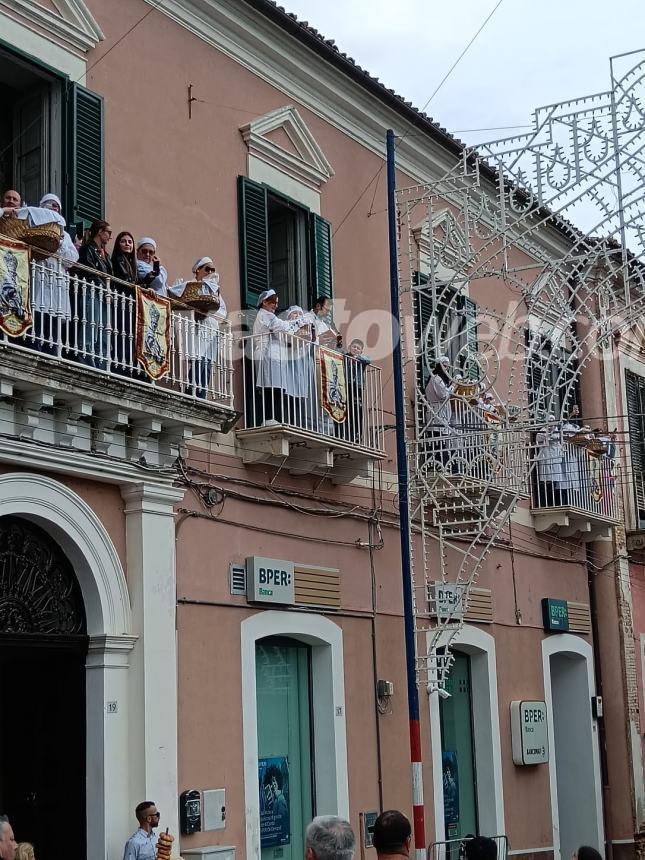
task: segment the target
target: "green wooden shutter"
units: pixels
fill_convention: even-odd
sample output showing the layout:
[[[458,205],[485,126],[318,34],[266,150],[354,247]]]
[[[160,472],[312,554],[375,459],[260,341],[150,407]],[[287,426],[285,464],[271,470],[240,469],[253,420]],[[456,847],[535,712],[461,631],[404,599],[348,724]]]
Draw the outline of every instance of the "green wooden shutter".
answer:
[[[530,330],[526,328],[525,333],[525,341],[527,348],[526,370],[527,378],[527,384],[528,404],[530,408],[532,419],[539,418],[541,421],[545,416],[541,414],[544,410],[542,381],[543,369],[543,364],[542,357],[539,351],[539,346],[540,342]]]
[[[241,292],[242,307],[256,308],[259,294],[269,288],[268,218],[267,197],[267,187],[241,176],[238,179],[240,254]]]
[[[67,91],[67,114],[66,121],[67,143],[66,211],[69,222],[87,224],[104,217],[105,198],[104,181],[104,141],[103,98],[75,83],[71,83]]]
[[[310,237],[311,283],[310,307],[312,307],[317,297],[333,298],[332,254],[331,243],[331,223],[314,213],[310,213],[309,219]]]
[[[642,477],[645,472],[645,421],[643,405],[645,401],[645,379],[627,370],[625,376],[625,383],[628,419],[630,453],[635,494],[638,511],[645,511],[645,485]]]
[[[476,358],[478,350],[477,325],[477,308],[475,303],[468,297],[463,296],[463,306],[465,314],[466,358],[464,364],[465,377],[470,380],[475,381],[479,380],[480,370]]]

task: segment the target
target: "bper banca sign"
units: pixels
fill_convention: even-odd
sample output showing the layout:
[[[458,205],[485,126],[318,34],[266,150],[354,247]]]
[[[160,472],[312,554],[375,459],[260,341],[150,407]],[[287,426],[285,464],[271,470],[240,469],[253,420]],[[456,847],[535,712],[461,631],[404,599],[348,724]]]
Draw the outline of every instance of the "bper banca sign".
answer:
[[[289,561],[257,557],[247,557],[246,562],[247,590],[247,600],[256,602],[274,603],[284,605],[293,605],[295,601],[295,584],[294,563]]]
[[[517,765],[531,765],[545,763],[549,761],[547,718],[546,704],[542,701],[512,701],[511,706],[511,720],[513,761]]]

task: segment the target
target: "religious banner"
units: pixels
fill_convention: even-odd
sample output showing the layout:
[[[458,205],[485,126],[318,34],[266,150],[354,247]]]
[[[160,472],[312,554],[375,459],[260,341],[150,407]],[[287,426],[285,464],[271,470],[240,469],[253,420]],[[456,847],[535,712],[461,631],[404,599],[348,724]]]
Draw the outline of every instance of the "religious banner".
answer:
[[[171,314],[169,301],[157,296],[151,291],[137,289],[136,337],[136,357],[150,378],[156,380],[162,378],[168,374],[170,365],[170,324]]]
[[[601,457],[597,456],[589,456],[590,470],[590,478],[591,476],[590,487],[592,500],[596,503],[601,502],[603,497],[602,474],[602,470]]]
[[[345,422],[347,415],[347,388],[345,372],[344,356],[339,352],[320,347],[319,353],[321,392],[321,398],[322,406],[336,424]]]
[[[0,237],[0,329],[9,336],[18,337],[32,326],[32,315],[30,301],[29,276],[29,249],[27,245],[4,237]]]
[[[258,774],[260,799],[260,836],[261,848],[290,844],[289,774],[288,767],[288,761],[286,755],[277,757],[261,758],[258,762]]]

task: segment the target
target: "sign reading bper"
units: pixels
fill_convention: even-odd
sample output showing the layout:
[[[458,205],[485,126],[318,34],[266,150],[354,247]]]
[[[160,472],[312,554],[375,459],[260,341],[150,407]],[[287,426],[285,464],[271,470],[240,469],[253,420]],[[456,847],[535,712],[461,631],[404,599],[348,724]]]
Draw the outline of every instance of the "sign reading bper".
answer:
[[[258,557],[247,557],[246,562],[247,588],[247,597],[248,601],[293,605],[295,601],[295,580],[293,563],[288,561]]]
[[[542,701],[512,701],[511,706],[511,719],[513,760],[516,765],[531,765],[545,763],[549,761],[547,718],[546,704]]]

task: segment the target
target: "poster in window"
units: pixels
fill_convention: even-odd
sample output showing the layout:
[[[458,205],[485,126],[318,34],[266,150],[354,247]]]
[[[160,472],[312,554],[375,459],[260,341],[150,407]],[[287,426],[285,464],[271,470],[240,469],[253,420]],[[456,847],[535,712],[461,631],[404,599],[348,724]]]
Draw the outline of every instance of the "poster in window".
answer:
[[[445,825],[456,825],[459,821],[459,788],[457,751],[443,751],[442,756],[442,773],[444,808],[444,819]]]
[[[288,761],[286,756],[263,758],[258,761],[259,792],[260,798],[260,839],[262,848],[290,844],[289,780]]]

